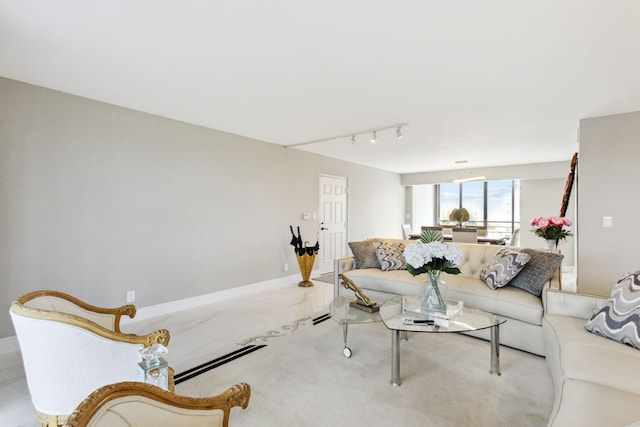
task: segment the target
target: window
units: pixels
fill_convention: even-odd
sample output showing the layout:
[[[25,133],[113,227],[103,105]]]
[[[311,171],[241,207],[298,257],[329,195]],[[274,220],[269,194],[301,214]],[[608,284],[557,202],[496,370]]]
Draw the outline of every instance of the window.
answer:
[[[466,208],[469,213],[470,218],[466,225],[478,228],[482,233],[508,235],[512,234],[515,229],[519,228],[520,218],[520,180],[501,180],[499,181],[452,183],[447,183],[436,185],[435,198],[436,211],[439,225],[448,226],[454,225],[449,219],[449,215],[454,208]]]

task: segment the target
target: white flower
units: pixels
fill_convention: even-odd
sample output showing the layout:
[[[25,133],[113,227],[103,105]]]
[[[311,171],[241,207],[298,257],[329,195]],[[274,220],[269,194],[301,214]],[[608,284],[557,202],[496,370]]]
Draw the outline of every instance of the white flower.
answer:
[[[407,245],[403,253],[407,263],[416,269],[426,266],[435,259],[444,259],[456,265],[462,264],[463,256],[461,251],[457,245],[434,241],[436,242],[424,243],[415,243]]]

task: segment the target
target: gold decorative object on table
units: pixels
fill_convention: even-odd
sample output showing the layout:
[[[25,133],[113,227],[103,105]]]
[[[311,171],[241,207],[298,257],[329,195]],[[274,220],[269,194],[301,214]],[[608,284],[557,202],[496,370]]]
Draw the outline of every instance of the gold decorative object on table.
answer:
[[[300,227],[297,227],[298,236],[296,236],[291,225],[290,230],[292,235],[292,239],[290,243],[294,248],[296,256],[302,277],[302,281],[298,283],[298,286],[303,287],[308,287],[313,286],[313,282],[309,280],[316,256],[319,250],[319,242],[317,241],[315,245],[310,247],[308,245],[308,241],[305,241],[303,246],[302,240],[300,232]]]
[[[379,311],[379,305],[376,303],[371,301],[357,286],[352,280],[342,274],[339,274],[339,278],[342,280],[342,284],[346,289],[350,289],[355,293],[357,300],[350,302],[350,306],[370,313],[375,313]]]

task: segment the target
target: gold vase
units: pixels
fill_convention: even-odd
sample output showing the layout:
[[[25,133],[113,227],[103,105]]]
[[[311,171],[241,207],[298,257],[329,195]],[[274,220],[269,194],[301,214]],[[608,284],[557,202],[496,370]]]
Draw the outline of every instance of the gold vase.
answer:
[[[309,280],[314,263],[316,254],[314,253],[311,255],[305,253],[302,255],[296,254],[297,259],[300,270],[302,277],[302,281],[298,283],[298,286],[304,287],[308,287],[313,286],[313,283]]]

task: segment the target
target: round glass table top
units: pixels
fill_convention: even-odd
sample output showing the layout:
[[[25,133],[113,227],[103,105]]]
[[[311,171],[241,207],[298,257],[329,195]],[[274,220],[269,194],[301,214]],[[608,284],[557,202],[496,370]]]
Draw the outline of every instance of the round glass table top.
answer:
[[[423,311],[420,306],[420,298],[415,296],[397,296],[386,301],[380,308],[380,318],[387,327],[392,330],[439,333],[454,332],[469,332],[493,327],[506,322],[504,318],[475,308],[465,307],[455,314],[448,317],[443,314]],[[412,321],[427,322],[429,323],[407,323]]]
[[[330,303],[329,308],[331,317],[339,323],[344,324],[351,324],[375,322],[380,321],[380,316],[378,312],[374,313],[370,313],[351,306],[351,302],[356,302],[356,297],[339,296]]]

